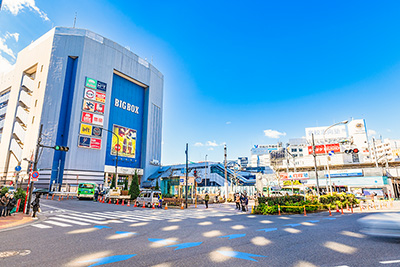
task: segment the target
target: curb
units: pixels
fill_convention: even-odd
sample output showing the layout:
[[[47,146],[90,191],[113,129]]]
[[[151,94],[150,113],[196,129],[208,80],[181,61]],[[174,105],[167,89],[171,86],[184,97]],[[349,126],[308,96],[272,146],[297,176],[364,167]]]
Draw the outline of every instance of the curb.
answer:
[[[38,220],[33,220],[29,222],[15,226],[3,228],[4,229],[0,229],[0,233],[12,230],[23,228],[34,224],[37,223],[41,222],[47,219],[47,217],[43,216],[38,216]]]

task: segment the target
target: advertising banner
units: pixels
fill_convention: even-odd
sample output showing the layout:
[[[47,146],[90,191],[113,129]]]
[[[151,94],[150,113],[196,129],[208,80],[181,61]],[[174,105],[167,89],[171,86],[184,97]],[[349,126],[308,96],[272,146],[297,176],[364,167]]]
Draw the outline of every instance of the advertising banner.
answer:
[[[105,92],[106,90],[107,84],[103,82],[99,81],[97,81],[97,89]]]
[[[105,103],[106,98],[106,94],[104,93],[99,92],[95,92],[95,100],[99,102]]]
[[[328,152],[333,151],[335,152],[333,153],[337,153],[341,151],[341,148],[339,143],[335,143],[337,144],[326,144],[326,148]],[[325,147],[324,145],[316,145],[315,148],[315,153],[318,154],[326,154]],[[312,146],[308,146],[308,153],[309,155],[313,154],[313,148]]]
[[[312,134],[314,134],[314,139],[316,140],[323,141],[324,137],[324,132],[325,132],[325,138],[326,140],[333,139],[342,139],[347,138],[347,133],[346,126],[344,125],[336,125],[336,126],[329,128],[326,132],[324,131],[329,127],[315,127],[307,128],[305,129],[306,133],[306,139],[310,141],[311,139],[312,141]]]
[[[279,174],[282,180],[305,180],[309,179],[309,175],[308,172],[291,172],[287,173],[281,173]]]
[[[85,86],[89,88],[96,89],[97,87],[97,82],[98,84],[97,80],[87,77],[86,78]]]
[[[113,125],[113,132],[119,136],[118,141],[117,138],[113,135],[112,139],[111,148],[111,153],[112,155],[116,155],[116,148],[119,148],[118,155],[121,156],[125,157],[134,158],[137,156],[135,154],[136,150],[136,142],[137,134],[136,130],[131,129],[126,127],[115,125]]]
[[[104,114],[105,106],[104,104],[99,103],[95,103],[94,112],[101,114]]]
[[[82,117],[81,121],[87,123],[93,124],[93,115],[95,115],[87,112],[82,112]]]
[[[83,110],[85,111],[94,112],[95,110],[95,102],[90,101],[88,100],[84,100],[83,105]]]
[[[80,134],[85,135],[92,135],[92,127],[91,125],[83,124],[82,122],[80,130]]]
[[[85,99],[92,100],[96,100],[96,91],[91,89],[85,88],[84,97]]]
[[[88,137],[79,136],[78,148],[79,147],[90,148],[90,139],[92,138]]]
[[[96,125],[103,126],[104,121],[104,117],[103,115],[93,114],[92,113],[93,117],[93,121],[92,123]]]
[[[101,149],[101,139],[95,138],[91,138],[90,143],[90,148],[97,149]]]
[[[348,170],[331,170],[330,173],[331,178],[340,177],[359,177],[363,176],[363,172],[362,169],[350,169]],[[328,177],[328,174],[325,174],[325,177]]]

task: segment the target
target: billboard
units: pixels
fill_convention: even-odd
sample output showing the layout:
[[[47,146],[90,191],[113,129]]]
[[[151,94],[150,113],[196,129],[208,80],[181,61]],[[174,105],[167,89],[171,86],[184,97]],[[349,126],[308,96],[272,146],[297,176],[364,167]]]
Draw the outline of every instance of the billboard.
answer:
[[[118,155],[119,156],[134,158],[136,157],[136,144],[137,134],[136,130],[131,129],[126,127],[115,125],[113,125],[113,132],[117,135],[119,136],[118,141],[115,135],[113,135],[111,145],[111,153],[112,155],[116,155],[116,149],[119,148]]]
[[[305,180],[309,179],[309,175],[308,172],[290,172],[288,173],[281,173],[279,174],[281,179],[284,180]]]
[[[327,130],[325,134],[325,138],[326,140],[337,139],[343,139],[347,138],[347,133],[346,126],[344,125],[337,125],[333,127],[332,127]],[[314,139],[316,140],[320,140],[320,141],[324,139],[324,131],[330,126],[325,126],[327,127],[315,127],[307,128],[305,129],[306,133],[306,139],[310,141],[311,139],[312,141],[312,134],[314,134]]]
[[[326,144],[326,149],[328,152],[332,151],[335,153],[337,153],[341,151],[341,147],[339,143],[335,143],[337,144]],[[324,154],[328,153],[325,151],[325,145],[316,145],[315,148],[315,153],[318,154]],[[313,154],[313,148],[312,146],[308,146],[308,153],[309,155]]]

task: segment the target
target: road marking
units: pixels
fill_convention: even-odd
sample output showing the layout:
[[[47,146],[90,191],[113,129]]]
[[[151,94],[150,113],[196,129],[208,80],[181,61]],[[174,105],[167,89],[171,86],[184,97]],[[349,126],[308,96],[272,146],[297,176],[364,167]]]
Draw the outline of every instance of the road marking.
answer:
[[[70,215],[78,217],[86,218],[91,219],[104,220],[106,219],[99,217],[94,216],[96,215],[89,215],[91,216],[75,213],[70,213]]]
[[[136,220],[126,219],[122,219],[122,221],[129,222],[139,222]]]
[[[118,255],[101,258],[94,259],[83,261],[77,262],[80,263],[96,263],[89,266],[93,266],[104,265],[106,264],[118,262],[122,261],[127,260],[137,255],[138,254],[132,254],[128,255]]]
[[[224,238],[229,237],[228,241],[229,240],[242,237],[246,236],[246,234],[230,234],[232,235],[221,236],[218,238]]]
[[[387,264],[400,263],[400,260],[392,260],[390,261],[382,261],[379,263],[383,264]]]
[[[49,218],[53,220],[58,220],[63,222],[75,224],[84,226],[89,225],[91,224],[87,223],[76,221],[71,220],[57,217],[51,217],[53,218]]]
[[[263,229],[260,229],[256,231],[263,231],[268,232],[277,230],[277,228],[267,228]]]
[[[201,245],[204,242],[194,242],[190,243],[187,243],[177,244],[166,246],[169,247],[177,247],[173,250],[179,250],[181,249],[193,247]]]
[[[67,215],[57,215],[57,217],[61,217],[69,219],[72,219],[80,221],[87,222],[95,224],[107,224],[107,222],[103,221],[99,221],[87,219],[83,218],[75,217]]]
[[[258,262],[258,261],[250,257],[265,257],[267,256],[258,255],[247,253],[235,251],[216,251],[219,253],[225,256],[237,258],[247,260]]]
[[[41,224],[33,224],[32,226],[43,229],[46,228],[52,228],[52,226],[45,225]]]
[[[59,222],[53,221],[47,220],[49,221],[43,221],[46,223],[52,224],[57,226],[66,227],[71,227],[72,225]]]
[[[283,226],[288,226],[293,227],[300,226],[300,224],[287,224]]]
[[[94,227],[94,228],[101,229],[111,229],[111,227],[102,225],[97,225],[95,226]]]

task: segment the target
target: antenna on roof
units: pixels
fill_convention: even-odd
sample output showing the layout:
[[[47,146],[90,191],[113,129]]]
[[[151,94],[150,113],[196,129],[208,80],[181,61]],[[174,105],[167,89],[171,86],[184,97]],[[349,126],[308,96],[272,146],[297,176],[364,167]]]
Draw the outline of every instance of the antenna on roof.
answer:
[[[75,12],[75,16],[73,26],[74,29],[75,27],[76,22],[77,12]]]

